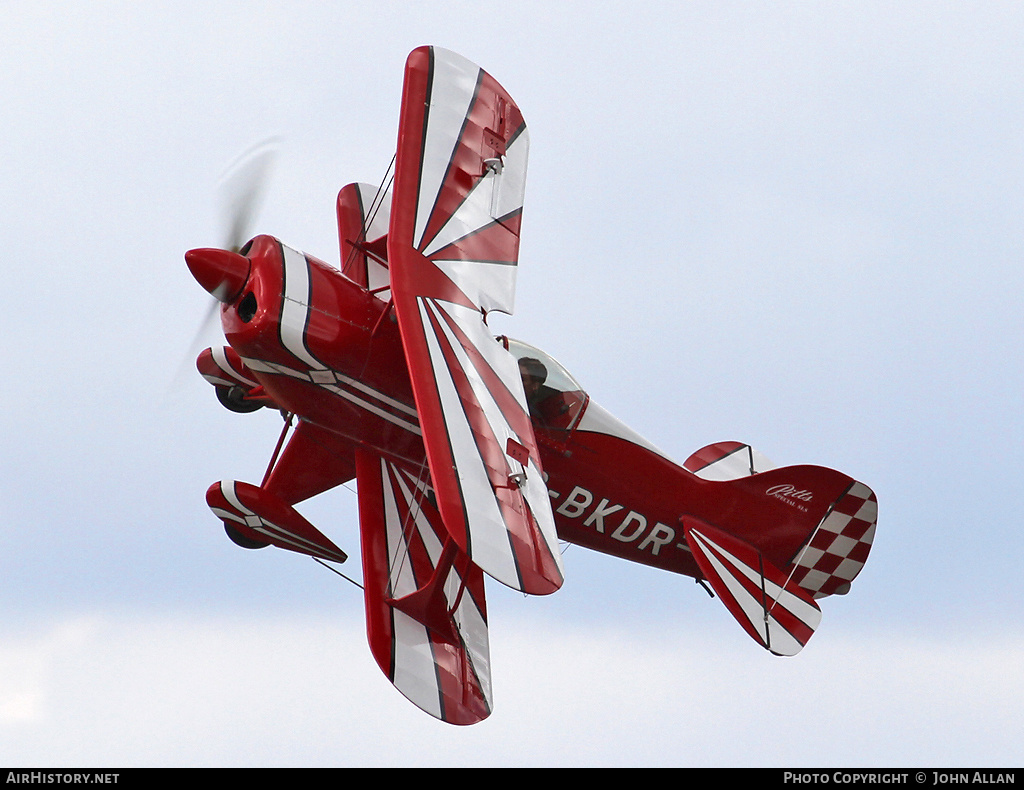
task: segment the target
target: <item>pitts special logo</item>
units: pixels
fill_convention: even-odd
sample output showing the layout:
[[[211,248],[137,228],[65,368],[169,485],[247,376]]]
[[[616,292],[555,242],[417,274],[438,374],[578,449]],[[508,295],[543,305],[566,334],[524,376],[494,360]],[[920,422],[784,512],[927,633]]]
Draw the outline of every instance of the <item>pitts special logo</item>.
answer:
[[[810,490],[804,489],[798,489],[794,486],[790,484],[780,484],[767,489],[765,495],[776,498],[805,512],[807,508],[800,504],[802,502],[810,502],[813,498],[813,494]]]

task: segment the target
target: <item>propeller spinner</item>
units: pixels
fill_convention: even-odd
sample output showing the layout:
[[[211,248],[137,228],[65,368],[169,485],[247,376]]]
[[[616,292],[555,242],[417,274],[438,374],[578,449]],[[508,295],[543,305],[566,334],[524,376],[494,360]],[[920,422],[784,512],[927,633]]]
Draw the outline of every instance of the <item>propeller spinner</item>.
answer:
[[[279,149],[280,137],[273,136],[259,142],[240,155],[225,171],[220,180],[220,201],[225,230],[223,249],[203,248],[190,251],[185,255],[186,262],[195,279],[218,301],[212,302],[197,331],[192,346],[199,346],[199,339],[207,334],[217,314],[218,303],[230,303],[240,294],[248,278],[250,262],[238,252],[251,231],[251,226],[264,197]]]
[[[251,265],[249,259],[238,253],[227,250],[212,248],[201,248],[191,250],[185,253],[185,261],[190,271],[200,285],[222,303],[230,303],[240,295],[248,279]]]

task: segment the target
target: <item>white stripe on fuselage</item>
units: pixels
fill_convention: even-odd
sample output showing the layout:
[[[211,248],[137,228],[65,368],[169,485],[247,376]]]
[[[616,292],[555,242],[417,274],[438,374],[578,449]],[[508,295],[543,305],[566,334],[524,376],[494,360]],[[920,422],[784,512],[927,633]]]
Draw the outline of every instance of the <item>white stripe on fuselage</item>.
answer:
[[[417,415],[415,409],[350,377],[332,370],[313,355],[306,342],[306,335],[310,314],[310,265],[304,253],[282,244],[283,276],[283,294],[280,319],[280,338],[283,345],[295,358],[308,367],[309,371],[248,358],[243,360],[250,370],[281,374],[308,381],[347,400],[373,414],[417,435],[421,433],[415,419]],[[393,413],[338,385],[345,385],[413,419]]]
[[[319,374],[316,378],[309,372],[274,363],[251,358],[243,358],[244,364],[255,373],[267,373],[286,376],[310,383],[324,390],[340,397],[381,418],[417,435],[421,435],[421,431],[415,420],[417,413],[415,409],[361,383],[323,367],[313,370]],[[393,413],[340,386],[342,384],[351,386],[366,395],[409,416]],[[333,374],[331,380],[317,380],[327,373]]]
[[[315,370],[325,370],[325,366],[311,354],[304,340],[309,317],[310,287],[309,264],[304,254],[282,244],[283,268],[283,297],[280,321],[280,335],[283,345],[296,357]]]

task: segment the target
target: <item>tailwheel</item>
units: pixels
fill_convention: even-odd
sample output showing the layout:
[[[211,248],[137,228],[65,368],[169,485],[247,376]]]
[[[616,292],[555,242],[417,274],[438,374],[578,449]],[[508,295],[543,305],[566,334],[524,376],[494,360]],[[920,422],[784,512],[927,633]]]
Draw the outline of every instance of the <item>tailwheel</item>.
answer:
[[[261,401],[253,399],[248,399],[246,389],[236,385],[231,387],[223,386],[216,386],[215,388],[218,400],[224,407],[231,411],[238,413],[249,413],[257,411],[264,405]]]

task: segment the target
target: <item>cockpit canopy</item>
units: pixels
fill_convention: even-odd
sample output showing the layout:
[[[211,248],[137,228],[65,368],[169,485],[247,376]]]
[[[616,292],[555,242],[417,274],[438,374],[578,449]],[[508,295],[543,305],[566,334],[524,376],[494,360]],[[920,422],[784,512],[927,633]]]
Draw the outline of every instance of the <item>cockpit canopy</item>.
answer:
[[[577,424],[585,409],[589,398],[574,378],[554,358],[537,348],[510,338],[502,337],[498,339],[518,361],[532,419],[539,426],[554,430],[570,430]]]

